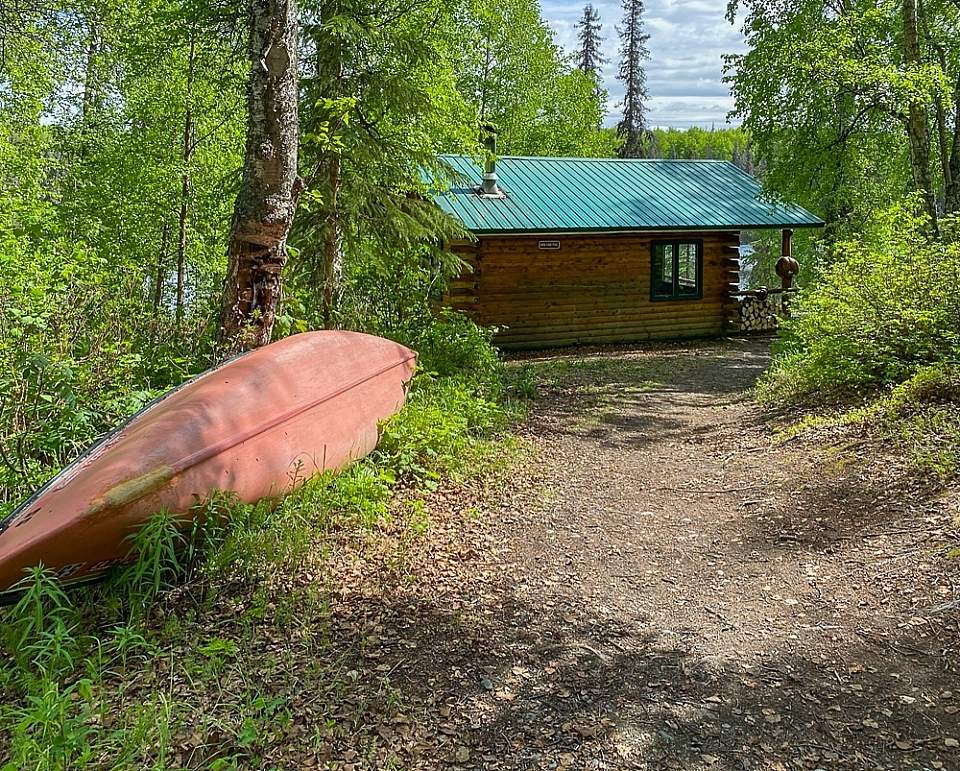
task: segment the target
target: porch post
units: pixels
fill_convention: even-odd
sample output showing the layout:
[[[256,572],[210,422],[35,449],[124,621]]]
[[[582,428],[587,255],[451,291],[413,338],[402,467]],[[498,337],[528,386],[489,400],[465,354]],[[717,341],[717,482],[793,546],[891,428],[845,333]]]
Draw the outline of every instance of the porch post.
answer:
[[[793,230],[785,227],[782,231],[782,247],[781,256],[776,265],[776,271],[782,282],[781,309],[784,316],[789,318],[789,300],[794,278],[799,271],[799,264],[793,257]]]

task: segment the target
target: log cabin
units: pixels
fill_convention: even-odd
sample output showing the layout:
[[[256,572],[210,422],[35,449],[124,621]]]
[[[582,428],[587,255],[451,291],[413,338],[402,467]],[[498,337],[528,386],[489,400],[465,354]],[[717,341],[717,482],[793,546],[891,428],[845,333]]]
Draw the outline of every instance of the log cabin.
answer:
[[[537,348],[720,336],[727,331],[727,320],[736,309],[742,230],[782,229],[784,254],[789,255],[792,229],[824,226],[824,222],[799,206],[768,200],[755,179],[730,162],[588,158],[496,157],[495,141],[487,143],[487,161],[482,169],[471,156],[443,156],[453,171],[455,183],[434,198],[442,209],[459,220],[473,238],[446,244],[467,266],[449,285],[443,303],[466,313],[479,323],[497,328],[495,342],[504,349]]]

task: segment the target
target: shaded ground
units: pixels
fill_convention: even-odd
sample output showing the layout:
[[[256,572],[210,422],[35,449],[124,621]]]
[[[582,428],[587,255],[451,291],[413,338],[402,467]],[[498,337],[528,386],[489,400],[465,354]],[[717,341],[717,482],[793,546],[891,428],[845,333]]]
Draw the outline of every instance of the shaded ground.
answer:
[[[770,427],[745,393],[768,362],[762,342],[730,342],[684,348],[573,354],[516,364],[533,367],[541,392],[525,429],[530,451],[502,490],[442,490],[427,501],[433,526],[425,537],[399,532],[334,552],[323,577],[305,576],[303,591],[328,586],[321,609],[267,607],[248,634],[268,639],[262,659],[225,666],[221,695],[267,687],[286,719],[263,718],[276,735],[264,744],[263,767],[365,769],[629,769],[960,768],[960,612],[956,607],[960,569],[945,556],[958,545],[953,498],[934,498],[904,484],[895,458],[853,461],[851,452],[772,442]],[[198,727],[191,763],[210,745],[221,758],[226,750],[209,723]],[[284,639],[273,641],[267,632],[284,612]],[[243,609],[221,608],[223,628],[230,627]],[[176,698],[191,698],[189,683]]]

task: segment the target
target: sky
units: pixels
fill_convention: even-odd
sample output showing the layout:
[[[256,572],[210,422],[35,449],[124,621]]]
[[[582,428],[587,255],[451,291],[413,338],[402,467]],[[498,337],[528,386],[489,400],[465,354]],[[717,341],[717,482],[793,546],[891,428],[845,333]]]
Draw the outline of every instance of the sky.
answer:
[[[646,0],[645,24],[649,39],[650,60],[646,64],[648,88],[648,124],[654,127],[724,126],[732,106],[729,90],[722,82],[723,54],[744,51],[744,43],[738,27],[731,25],[725,18],[727,0]],[[604,82],[609,93],[607,125],[615,124],[623,87],[615,78],[618,63],[617,50],[619,43],[615,27],[620,21],[622,10],[619,0],[591,0],[601,16],[604,56],[610,61],[603,67]],[[577,49],[577,31],[574,26],[581,16],[586,0],[541,0],[542,13],[556,34],[556,40],[568,53]]]

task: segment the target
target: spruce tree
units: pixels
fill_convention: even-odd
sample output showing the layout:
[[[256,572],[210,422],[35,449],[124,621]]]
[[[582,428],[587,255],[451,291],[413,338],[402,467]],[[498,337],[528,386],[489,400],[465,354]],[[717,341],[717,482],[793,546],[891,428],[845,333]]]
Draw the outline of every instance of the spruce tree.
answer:
[[[649,37],[644,31],[643,15],[644,11],[644,0],[623,0],[624,17],[623,26],[618,28],[621,41],[619,52],[621,57],[618,79],[624,84],[623,115],[617,127],[618,135],[623,141],[619,156],[626,158],[644,157],[647,130],[645,120],[645,102],[648,96],[646,86],[646,76],[643,63],[649,58],[649,52],[646,44]]]
[[[599,90],[601,79],[601,65],[607,61],[602,55],[602,42],[600,17],[593,5],[588,3],[584,8],[583,15],[575,27],[578,31],[578,36],[580,47],[576,55],[577,66],[583,72],[594,77],[597,81]]]

